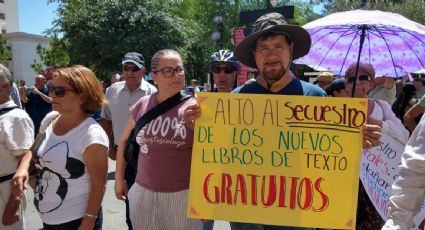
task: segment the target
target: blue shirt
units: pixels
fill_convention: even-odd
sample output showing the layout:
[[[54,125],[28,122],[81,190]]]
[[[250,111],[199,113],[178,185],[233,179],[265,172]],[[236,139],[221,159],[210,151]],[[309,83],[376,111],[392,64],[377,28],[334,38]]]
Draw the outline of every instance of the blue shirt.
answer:
[[[319,87],[314,85],[298,79],[292,76],[292,81],[288,85],[277,92],[273,92],[259,84],[258,82],[254,82],[248,85],[236,88],[231,92],[235,93],[242,93],[261,94],[265,94],[288,95],[293,95],[316,96],[327,96],[324,90]]]
[[[266,88],[256,82],[243,86],[237,88],[232,91],[232,93],[239,93],[262,94],[290,95],[318,96],[327,96],[324,90],[317,86],[298,79],[291,73],[292,81],[286,86],[278,92],[273,92]],[[238,223],[232,222],[230,223],[233,228],[248,229],[265,229],[266,227],[275,229],[284,230],[294,229],[305,230],[311,230],[311,228],[291,227],[281,226],[277,226],[265,225],[249,223]]]
[[[34,132],[36,136],[38,132],[41,122],[48,112],[52,111],[52,105],[49,103],[43,100],[43,98],[33,92],[29,92],[27,95],[28,101],[25,105],[26,110],[32,120],[34,124]],[[47,87],[44,88],[40,90],[39,88],[40,92],[46,95],[50,95]]]

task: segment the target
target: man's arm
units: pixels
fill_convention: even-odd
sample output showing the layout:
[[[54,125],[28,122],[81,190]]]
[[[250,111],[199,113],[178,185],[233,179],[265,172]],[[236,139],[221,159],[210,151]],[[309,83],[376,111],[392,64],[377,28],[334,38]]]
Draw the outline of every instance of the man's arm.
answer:
[[[29,102],[28,101],[27,92],[27,88],[23,87],[20,87],[19,89],[19,93],[21,101],[25,103]]]
[[[113,130],[112,121],[104,118],[102,118],[100,122],[101,127],[103,128],[107,135],[109,140],[109,148],[108,155],[112,160],[116,160],[116,154],[117,150],[115,147],[114,141]]]
[[[10,182],[11,192],[2,217],[2,221],[3,225],[11,225],[18,221],[20,217],[19,206],[25,190],[28,186],[28,177],[29,179],[28,170],[32,155],[30,150],[25,150],[24,153],[17,157],[19,162],[15,173],[13,177]]]
[[[384,86],[386,89],[392,89],[395,83],[395,82],[394,78],[390,77],[385,77]]]
[[[416,124],[415,119],[418,115],[425,112],[425,107],[424,107],[419,104],[416,104],[410,108],[405,114],[403,118],[404,122],[406,126],[412,133],[415,128],[416,128]]]
[[[52,98],[46,95],[41,92],[36,88],[35,89],[34,87],[33,92],[41,97],[44,101],[48,103],[52,103]]]

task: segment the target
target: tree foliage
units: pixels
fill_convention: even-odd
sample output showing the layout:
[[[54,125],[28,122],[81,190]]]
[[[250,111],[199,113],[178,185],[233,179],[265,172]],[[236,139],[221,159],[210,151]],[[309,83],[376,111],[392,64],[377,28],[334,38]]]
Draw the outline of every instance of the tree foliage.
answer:
[[[55,37],[50,40],[49,45],[48,47],[43,47],[42,45],[38,44],[36,48],[38,54],[41,60],[41,63],[38,63],[34,58],[34,62],[31,66],[34,70],[37,73],[41,74],[43,71],[44,67],[48,67],[58,65],[68,65],[70,61],[70,59],[63,39],[60,39],[56,37]]]
[[[129,0],[125,1],[117,0],[58,0],[59,4],[58,14],[58,18],[55,22],[55,26],[49,33],[61,33],[66,42],[68,51],[70,56],[71,64],[81,63],[87,66],[94,70],[100,78],[108,76],[113,72],[116,72],[121,66],[121,59],[126,52],[134,51],[142,53],[145,58],[145,63],[148,68],[150,65],[150,57],[157,51],[161,49],[168,48],[178,49],[182,47],[186,44],[187,38],[186,34],[190,34],[189,28],[185,27],[182,19],[170,14],[170,12],[162,10],[154,1],[145,1]]]
[[[11,52],[9,48],[7,47],[6,46],[7,41],[6,40],[1,34],[0,36],[0,63],[7,65],[7,61],[11,60]]]
[[[233,29],[239,26],[239,12],[244,11],[262,9],[267,7],[266,0],[212,0],[206,1],[190,0],[53,0],[47,1],[59,3],[58,17],[53,28],[47,32],[52,35],[61,35],[65,49],[69,54],[70,64],[83,64],[94,70],[101,79],[120,69],[122,56],[128,51],[136,51],[143,54],[149,70],[150,65],[150,59],[155,52],[161,49],[170,48],[178,50],[182,54],[185,64],[187,81],[191,78],[199,79],[201,83],[206,81],[208,61],[212,53],[221,48],[233,49],[232,41]],[[295,5],[295,22],[303,24],[311,19],[319,17],[313,12],[312,4],[301,0],[293,0],[291,1],[278,1],[278,6]],[[210,35],[218,29],[222,29],[223,43],[212,42]],[[213,18],[219,15],[224,17],[224,24],[218,25],[213,23]]]
[[[358,9],[380,10],[390,12],[397,13],[402,15],[412,20],[420,23],[425,25],[425,14],[423,14],[425,7],[425,2],[422,0],[359,0],[325,0],[327,1],[322,1],[326,10],[325,13],[328,14],[336,12]]]

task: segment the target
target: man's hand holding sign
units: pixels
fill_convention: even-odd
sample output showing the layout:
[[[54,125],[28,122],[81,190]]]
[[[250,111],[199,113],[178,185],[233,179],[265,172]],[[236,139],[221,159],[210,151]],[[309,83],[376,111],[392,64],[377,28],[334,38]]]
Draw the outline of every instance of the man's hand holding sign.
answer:
[[[238,94],[201,93],[197,95],[199,105],[186,109],[186,122],[193,123],[193,118],[198,118],[194,128],[195,132],[188,211],[190,217],[208,219],[221,219],[241,222],[291,226],[331,228],[353,228],[355,224],[360,155],[363,144],[362,136],[367,117],[367,102],[363,99],[350,99],[310,97],[282,96]],[[373,133],[376,129],[372,129],[370,136],[380,139]],[[203,114],[199,118],[201,108]],[[373,140],[367,143],[373,145]]]

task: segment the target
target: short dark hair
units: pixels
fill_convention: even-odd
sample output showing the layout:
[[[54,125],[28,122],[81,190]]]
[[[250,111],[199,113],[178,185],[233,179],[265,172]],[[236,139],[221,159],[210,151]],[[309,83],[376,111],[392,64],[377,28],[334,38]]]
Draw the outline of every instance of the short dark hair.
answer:
[[[291,41],[290,35],[283,31],[277,30],[273,30],[265,33],[258,37],[257,41],[260,40],[267,40],[267,39],[276,37],[282,35],[284,36],[289,46],[290,45],[292,44],[292,39]],[[254,50],[256,47],[256,43],[258,42],[254,42],[253,47]]]

